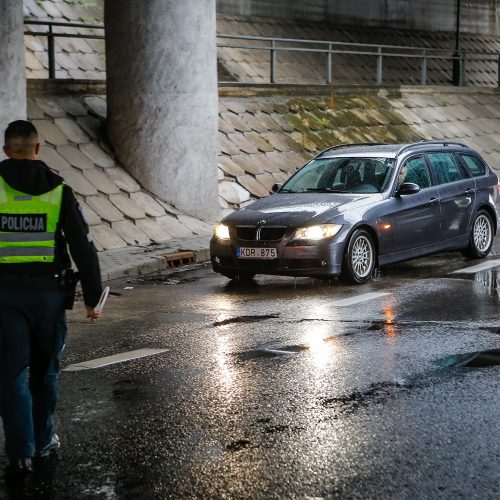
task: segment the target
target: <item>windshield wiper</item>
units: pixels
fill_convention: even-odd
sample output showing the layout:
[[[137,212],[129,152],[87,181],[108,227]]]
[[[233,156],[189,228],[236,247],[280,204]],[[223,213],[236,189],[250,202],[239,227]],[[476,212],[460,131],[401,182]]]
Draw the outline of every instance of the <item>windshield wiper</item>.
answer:
[[[328,193],[346,193],[346,191],[337,189],[325,188],[308,188],[305,190],[309,192]]]
[[[298,192],[294,190],[281,188],[278,192],[283,193],[296,193]]]

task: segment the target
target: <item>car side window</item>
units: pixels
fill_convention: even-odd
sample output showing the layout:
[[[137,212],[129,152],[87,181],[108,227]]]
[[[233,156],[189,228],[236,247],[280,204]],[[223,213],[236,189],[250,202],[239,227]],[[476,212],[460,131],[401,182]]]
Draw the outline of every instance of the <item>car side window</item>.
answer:
[[[398,188],[404,183],[413,183],[418,185],[422,189],[430,187],[432,183],[429,170],[423,158],[424,157],[416,157],[407,161],[400,170],[398,178]]]
[[[437,183],[442,184],[449,183],[468,178],[470,177],[466,170],[454,157],[452,153],[430,153],[427,155],[436,175]]]
[[[478,157],[470,155],[461,154],[460,157],[463,159],[472,175],[475,177],[480,176],[485,174],[486,170],[485,165]]]

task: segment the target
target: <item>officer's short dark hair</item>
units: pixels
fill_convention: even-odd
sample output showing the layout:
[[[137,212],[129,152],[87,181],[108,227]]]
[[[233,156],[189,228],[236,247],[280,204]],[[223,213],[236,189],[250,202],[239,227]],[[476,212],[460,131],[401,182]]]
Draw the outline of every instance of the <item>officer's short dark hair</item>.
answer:
[[[21,153],[28,152],[33,149],[38,142],[38,133],[35,127],[31,122],[24,120],[17,120],[10,123],[7,127],[4,134],[4,144],[9,147],[10,150],[17,153]]]
[[[23,138],[27,139],[33,136],[39,136],[35,127],[31,122],[24,120],[17,120],[10,123],[7,127],[5,131],[4,138],[6,144],[9,139],[18,138]]]

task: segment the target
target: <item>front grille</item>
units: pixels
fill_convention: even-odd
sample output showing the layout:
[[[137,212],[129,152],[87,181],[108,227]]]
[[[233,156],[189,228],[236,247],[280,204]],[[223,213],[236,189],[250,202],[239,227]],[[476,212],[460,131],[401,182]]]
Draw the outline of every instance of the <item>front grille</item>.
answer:
[[[259,228],[252,226],[235,226],[235,235],[237,240],[244,241],[279,241],[285,236],[286,230],[286,226],[275,226],[259,227]]]
[[[264,227],[260,228],[260,234],[258,234],[259,241],[276,241],[281,240],[284,236],[286,231],[286,227],[280,226],[275,226],[271,227]]]
[[[236,238],[239,240],[246,241],[255,241],[256,239],[257,228],[256,227],[246,226],[236,226],[235,231]]]

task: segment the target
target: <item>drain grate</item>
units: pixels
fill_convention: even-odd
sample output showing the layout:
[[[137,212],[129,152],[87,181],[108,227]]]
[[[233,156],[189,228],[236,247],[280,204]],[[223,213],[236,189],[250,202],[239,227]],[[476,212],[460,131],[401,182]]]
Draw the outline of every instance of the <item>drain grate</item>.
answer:
[[[174,268],[186,265],[195,263],[195,257],[194,252],[190,251],[179,252],[166,254],[164,254],[161,256],[166,259],[167,265],[170,268]]]

